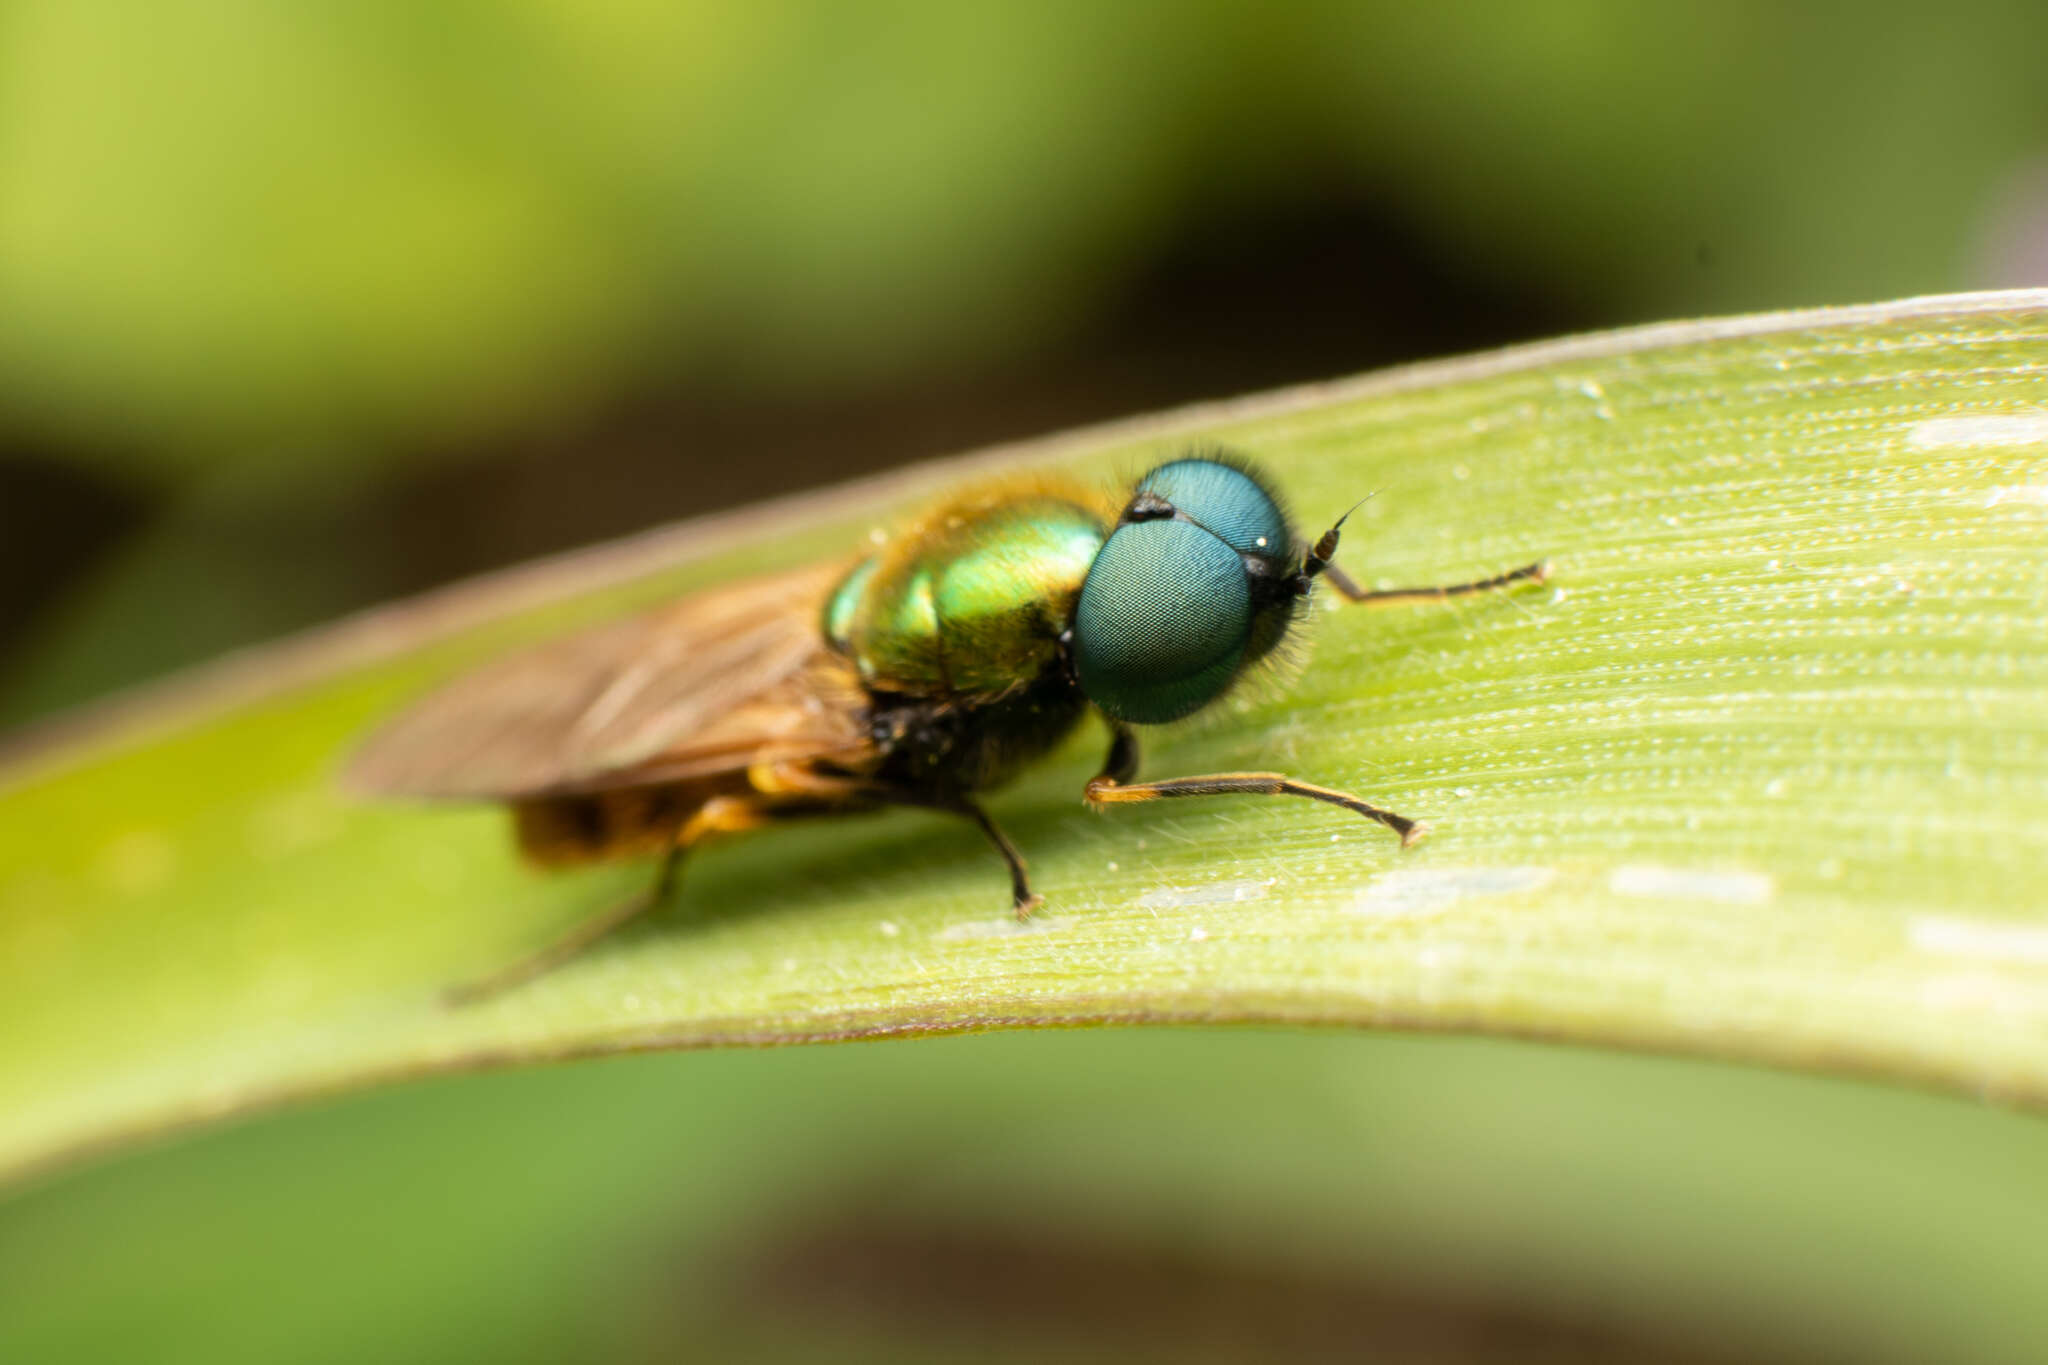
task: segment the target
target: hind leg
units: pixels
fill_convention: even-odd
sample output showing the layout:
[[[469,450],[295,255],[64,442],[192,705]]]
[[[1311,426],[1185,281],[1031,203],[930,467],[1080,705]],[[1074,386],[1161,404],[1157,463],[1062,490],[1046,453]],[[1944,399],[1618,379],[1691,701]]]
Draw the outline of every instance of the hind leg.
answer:
[[[661,859],[655,879],[646,890],[577,925],[553,943],[486,976],[446,989],[443,999],[452,1006],[473,1003],[533,979],[574,958],[595,943],[666,901],[679,883],[682,861],[693,845],[715,834],[735,833],[759,827],[777,817],[776,807],[763,799],[718,795],[703,803],[683,825]]]

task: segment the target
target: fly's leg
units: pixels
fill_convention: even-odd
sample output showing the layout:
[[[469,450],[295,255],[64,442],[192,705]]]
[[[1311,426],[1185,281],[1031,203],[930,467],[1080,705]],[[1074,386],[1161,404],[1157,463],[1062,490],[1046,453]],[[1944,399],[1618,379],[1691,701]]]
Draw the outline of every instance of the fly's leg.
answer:
[[[1278,773],[1221,773],[1124,785],[1100,776],[1090,781],[1084,792],[1085,799],[1092,804],[1101,805],[1175,798],[1241,794],[1306,797],[1343,807],[1388,827],[1398,835],[1404,847],[1416,843],[1428,830],[1425,824],[1372,804],[1348,793],[1295,780]]]
[[[445,1004],[461,1007],[488,998],[547,973],[583,952],[588,947],[662,903],[674,890],[685,849],[679,842],[664,854],[653,885],[646,890],[630,897],[606,912],[586,919],[549,945],[486,976],[450,987],[442,994]]]
[[[912,806],[959,814],[971,819],[1004,860],[1012,881],[1013,909],[1018,921],[1024,921],[1043,904],[1043,897],[1030,889],[1025,861],[1017,848],[980,805],[967,797],[922,794],[869,783],[858,778],[821,772],[801,764],[766,764],[750,769],[749,780],[756,788],[765,792],[835,800],[855,809],[869,802]]]
[[[861,777],[822,770],[802,761],[769,761],[753,763],[747,770],[748,782],[758,792],[780,798],[795,798],[828,803],[836,807],[852,806],[857,808],[873,798],[873,787]]]
[[[865,796],[876,802],[958,814],[972,821],[1004,860],[1012,882],[1012,908],[1019,922],[1026,921],[1043,903],[1043,897],[1030,889],[1025,860],[1018,849],[981,806],[969,797],[957,793],[927,792],[890,785],[862,787]]]
[[[1445,599],[1501,589],[1521,582],[1542,583],[1549,573],[1549,561],[1539,561],[1484,579],[1445,586],[1366,590],[1332,564],[1325,562],[1319,574],[1350,603],[1366,605],[1396,605]]]
[[[958,804],[946,807],[970,818],[1003,858],[1011,875],[1013,895],[1013,910],[1018,922],[1027,921],[1035,910],[1043,904],[1043,897],[1032,891],[1029,885],[1025,861],[1015,846],[978,803],[963,798]]]
[[[449,988],[442,997],[448,1005],[464,1005],[484,999],[536,978],[574,958],[595,943],[669,899],[679,881],[682,862],[690,848],[710,835],[739,832],[759,827],[774,817],[770,807],[743,797],[721,796],[706,801],[685,823],[663,855],[652,886],[606,912],[586,920],[546,947],[482,978]]]
[[[749,782],[760,791],[786,796],[798,796],[840,803],[841,808],[858,808],[874,804],[901,805],[960,814],[971,820],[1004,860],[1012,881],[1013,910],[1019,922],[1028,920],[1044,899],[1030,888],[1025,861],[1017,848],[980,805],[966,796],[948,793],[924,792],[888,784],[879,784],[859,776],[822,771],[803,763],[770,763],[757,764],[749,770]]]
[[[1239,794],[1299,796],[1340,806],[1384,825],[1396,833],[1404,847],[1414,844],[1428,831],[1426,825],[1343,792],[1303,782],[1275,773],[1222,773],[1135,784],[1136,746],[1126,728],[1118,726],[1104,771],[1086,785],[1085,800],[1094,805],[1187,797]],[[1440,586],[1366,590],[1331,562],[1338,548],[1343,517],[1318,540],[1305,559],[1300,581],[1304,592],[1309,581],[1321,576],[1349,603],[1378,606],[1437,601],[1510,587],[1521,582],[1541,583],[1551,570],[1546,559],[1479,580]]]
[[[1136,735],[1127,725],[1111,722],[1112,742],[1101,771],[1089,785],[1093,787],[1098,782],[1120,787],[1131,782],[1137,774],[1140,758]]]
[[[1415,843],[1428,831],[1426,825],[1337,790],[1302,782],[1277,773],[1227,773],[1195,776],[1140,783],[1133,783],[1138,757],[1135,739],[1126,727],[1115,726],[1111,749],[1101,773],[1087,783],[1083,799],[1095,806],[1176,798],[1240,794],[1306,797],[1342,807],[1389,827],[1406,847]]]

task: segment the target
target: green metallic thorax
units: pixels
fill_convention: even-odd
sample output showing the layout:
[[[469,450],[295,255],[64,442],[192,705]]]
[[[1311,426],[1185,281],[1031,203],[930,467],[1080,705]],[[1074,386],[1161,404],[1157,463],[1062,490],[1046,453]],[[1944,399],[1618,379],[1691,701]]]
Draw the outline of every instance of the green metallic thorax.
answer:
[[[947,505],[899,535],[854,569],[827,602],[823,626],[833,645],[851,658],[870,691],[929,697],[993,697],[1023,687],[1055,664],[1083,582],[1108,533],[1105,515],[1082,497],[1038,488],[1011,491],[998,488]]]

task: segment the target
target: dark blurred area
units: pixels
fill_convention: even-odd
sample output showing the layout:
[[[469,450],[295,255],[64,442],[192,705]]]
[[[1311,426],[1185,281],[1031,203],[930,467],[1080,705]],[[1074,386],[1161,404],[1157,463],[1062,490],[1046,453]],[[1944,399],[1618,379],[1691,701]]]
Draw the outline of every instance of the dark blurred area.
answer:
[[[265,8],[24,0],[0,23],[0,722],[23,719],[241,643],[504,562],[914,459],[1178,403],[1573,330],[1655,319],[2048,281],[2046,15],[2036,6],[1489,4],[861,5],[311,4]]]

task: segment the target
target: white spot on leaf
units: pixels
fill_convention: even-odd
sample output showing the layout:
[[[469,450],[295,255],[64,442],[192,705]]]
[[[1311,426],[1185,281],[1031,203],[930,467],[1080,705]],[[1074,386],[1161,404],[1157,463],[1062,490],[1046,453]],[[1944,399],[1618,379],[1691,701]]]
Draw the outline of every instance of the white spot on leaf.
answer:
[[[1249,902],[1265,898],[1276,879],[1261,881],[1244,880],[1222,882],[1188,888],[1160,888],[1144,893],[1137,902],[1140,907],[1150,909],[1177,909],[1191,906]]]
[[[2037,445],[2048,446],[2048,412],[2032,411],[1998,414],[1961,415],[1932,418],[1914,424],[1908,435],[1908,444],[1915,449],[1978,448],[2007,448]]]
[[[1948,1013],[1967,1013],[2008,1018],[2039,1014],[2045,1001],[2040,993],[1995,972],[1981,969],[1953,973],[1932,978],[1922,986],[1921,999],[1927,1009]]]
[[[2048,925],[1977,920],[1955,917],[1923,915],[1913,917],[1908,924],[1908,939],[1914,948],[1926,952],[2048,966]]]
[[[1404,868],[1385,874],[1369,885],[1353,906],[1356,910],[1377,915],[1402,916],[1434,913],[1471,898],[1537,891],[1554,880],[1555,870],[1543,867]]]
[[[938,938],[945,940],[974,940],[1032,935],[1053,932],[1067,927],[1071,921],[1038,916],[1025,921],[1018,921],[1013,917],[994,920],[962,922],[948,926],[939,933]]]
[[[1672,868],[1654,865],[1627,865],[1614,870],[1609,879],[1609,890],[1617,895],[1662,899],[1705,900],[1729,904],[1753,905],[1767,903],[1776,896],[1775,880],[1766,874],[1743,872],[1722,872]]]

